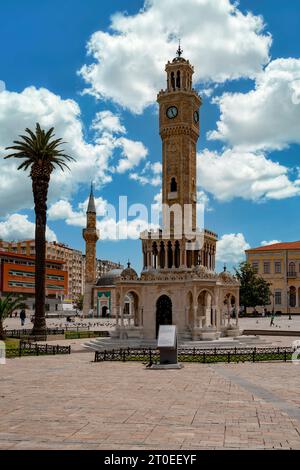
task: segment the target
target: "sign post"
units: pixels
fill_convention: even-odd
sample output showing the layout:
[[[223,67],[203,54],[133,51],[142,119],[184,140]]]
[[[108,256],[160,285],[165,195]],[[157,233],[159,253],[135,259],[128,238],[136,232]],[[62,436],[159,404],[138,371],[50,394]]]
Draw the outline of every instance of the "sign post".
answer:
[[[175,325],[160,325],[159,330],[157,347],[160,352],[160,363],[152,365],[152,368],[157,369],[177,369],[182,367],[178,362],[177,332]]]

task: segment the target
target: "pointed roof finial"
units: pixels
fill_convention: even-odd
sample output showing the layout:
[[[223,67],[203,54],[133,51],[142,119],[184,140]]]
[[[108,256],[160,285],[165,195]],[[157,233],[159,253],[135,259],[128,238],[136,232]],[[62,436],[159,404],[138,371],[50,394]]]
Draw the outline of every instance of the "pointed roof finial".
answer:
[[[93,182],[91,182],[91,187],[89,201],[88,206],[87,213],[96,213],[95,201],[94,199],[93,186]]]
[[[129,269],[131,266],[130,260],[129,259],[127,265]]]
[[[225,263],[224,266],[224,272],[227,272],[227,267]]]
[[[179,44],[178,49],[176,53],[177,53],[177,57],[180,58],[183,53],[183,50],[181,48],[181,41],[179,38]]]

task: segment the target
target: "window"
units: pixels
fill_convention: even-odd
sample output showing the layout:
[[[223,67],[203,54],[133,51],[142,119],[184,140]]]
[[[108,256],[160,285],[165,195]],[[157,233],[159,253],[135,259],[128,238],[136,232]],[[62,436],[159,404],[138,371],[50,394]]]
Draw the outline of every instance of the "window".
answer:
[[[259,263],[256,261],[255,260],[252,264],[252,267],[256,274],[257,272],[258,274],[259,268]]]
[[[282,304],[282,300],[281,291],[276,291],[275,294],[275,305],[280,305]]]
[[[264,274],[270,274],[270,262],[264,262]]]
[[[177,184],[176,179],[174,176],[171,180],[171,192],[177,192]]]
[[[293,275],[294,274],[296,274],[296,266],[294,262],[290,262],[292,263],[289,263],[289,273]]]
[[[279,261],[277,262],[275,262],[275,273],[277,274],[281,273],[281,262]]]

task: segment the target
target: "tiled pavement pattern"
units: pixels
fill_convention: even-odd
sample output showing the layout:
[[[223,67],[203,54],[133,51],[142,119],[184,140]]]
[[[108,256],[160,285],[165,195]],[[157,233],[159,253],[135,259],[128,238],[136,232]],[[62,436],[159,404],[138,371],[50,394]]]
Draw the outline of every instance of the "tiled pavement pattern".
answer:
[[[283,449],[300,449],[300,365],[277,363],[216,365],[184,364],[184,369],[163,371],[145,369],[141,363],[92,363],[93,353],[78,353],[66,356],[32,357],[8,360],[6,366],[0,366],[0,449],[186,449]]]

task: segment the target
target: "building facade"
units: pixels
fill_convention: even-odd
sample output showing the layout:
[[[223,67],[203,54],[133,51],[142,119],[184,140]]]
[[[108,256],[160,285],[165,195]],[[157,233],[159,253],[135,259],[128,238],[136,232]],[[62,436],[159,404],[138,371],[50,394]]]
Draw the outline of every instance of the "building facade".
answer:
[[[162,191],[163,197],[162,228],[156,232],[152,231],[141,233],[143,263],[144,267],[140,276],[129,266],[125,269],[115,269],[103,275],[91,289],[90,305],[103,317],[108,312],[118,320],[115,335],[120,338],[140,337],[152,339],[156,338],[160,324],[176,324],[179,335],[186,338],[199,339],[215,339],[223,335],[238,335],[239,283],[229,272],[215,273],[215,259],[217,235],[209,230],[199,230],[196,223],[197,203],[196,145],[200,134],[200,113],[201,98],[192,86],[192,78],[194,70],[190,63],[182,57],[182,52],[179,47],[176,57],[166,65],[167,87],[158,94],[160,133],[162,141]],[[235,310],[235,326],[231,325],[231,312]],[[87,213],[87,224],[89,227],[89,213]],[[95,234],[93,240],[96,245]]]
[[[34,309],[35,279],[35,257],[10,252],[0,251],[0,295],[6,294],[17,295],[21,295],[26,298],[26,303],[30,309]],[[68,274],[64,267],[64,262],[60,260],[54,260],[46,259],[46,311],[59,310],[68,292]]]
[[[46,256],[48,260],[56,260],[63,261],[64,267],[68,274],[68,280],[67,291],[64,296],[64,303],[72,304],[78,296],[84,294],[85,278],[85,266],[86,262],[85,257],[80,250],[74,249],[62,243],[54,242],[46,242]],[[3,251],[16,254],[34,257],[35,255],[35,240],[9,241],[0,241],[0,252]],[[99,278],[106,272],[119,266],[119,264],[106,260],[96,259],[96,277]]]
[[[247,262],[252,265],[256,272],[268,282],[271,284],[270,288],[272,292],[271,303],[267,308],[286,314],[300,314],[300,241],[286,243],[280,243],[251,249],[246,251]],[[264,307],[259,305],[256,310],[262,311]]]

